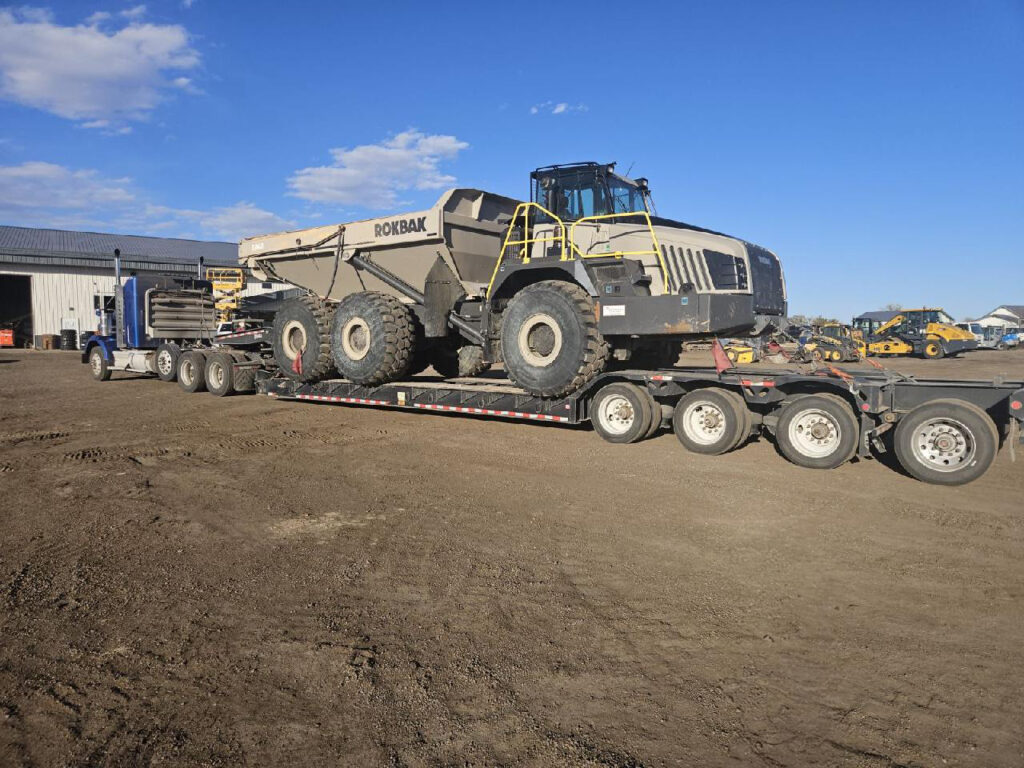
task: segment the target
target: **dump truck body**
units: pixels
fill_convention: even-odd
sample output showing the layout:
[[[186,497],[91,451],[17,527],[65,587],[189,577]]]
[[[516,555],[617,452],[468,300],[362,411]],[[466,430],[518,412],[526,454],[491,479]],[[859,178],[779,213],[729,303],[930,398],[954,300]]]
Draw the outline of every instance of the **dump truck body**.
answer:
[[[431,268],[439,256],[457,277],[464,292],[471,297],[480,295],[490,279],[508,222],[519,201],[475,189],[451,189],[444,193],[435,205],[429,209],[348,223],[279,233],[243,239],[239,248],[239,260],[260,276],[271,276],[309,290],[323,299],[337,300],[360,291],[378,291],[409,299],[373,276],[359,271],[345,259],[356,251],[370,254],[375,262],[413,286],[422,287]]]

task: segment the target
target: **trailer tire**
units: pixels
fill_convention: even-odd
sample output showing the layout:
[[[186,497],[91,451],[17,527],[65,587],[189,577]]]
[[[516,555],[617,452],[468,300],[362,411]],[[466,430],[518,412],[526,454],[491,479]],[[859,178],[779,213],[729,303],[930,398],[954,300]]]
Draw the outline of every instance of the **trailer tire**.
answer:
[[[205,368],[206,362],[206,354],[197,350],[191,350],[183,353],[178,357],[177,376],[178,383],[185,392],[192,393],[206,390]]]
[[[850,460],[856,452],[859,439],[859,426],[857,417],[850,405],[840,396],[829,394],[800,395],[782,406],[775,432],[776,440],[780,450],[787,459],[798,466],[814,469],[830,469],[838,467]]]
[[[89,362],[93,378],[99,381],[108,381],[111,376],[111,372],[102,348],[97,345],[92,348],[89,355]]]
[[[743,438],[747,422],[737,407],[734,393],[714,386],[692,391],[680,398],[675,408],[672,422],[674,431],[681,444],[689,451],[707,455],[720,455],[733,449]]]
[[[377,292],[362,292],[348,295],[338,303],[331,328],[331,349],[339,374],[358,384],[376,385],[395,380],[407,374],[413,360],[417,340],[411,309],[393,296]]]
[[[333,377],[335,372],[330,342],[331,306],[310,293],[286,301],[275,314],[270,334],[275,363],[282,374],[293,380],[309,383]],[[301,355],[300,372],[296,372],[296,358]]]
[[[648,439],[653,437],[661,430],[664,420],[661,403],[651,394],[649,390],[644,390],[650,400],[652,417],[650,426],[644,438]]]
[[[722,388],[717,390],[732,402],[734,410],[738,419],[738,427],[734,444],[726,450],[730,451],[734,450],[744,444],[751,435],[753,426],[753,418],[744,398],[737,391]]]
[[[945,485],[961,485],[972,481],[983,475],[994,461],[999,445],[998,431],[993,421],[983,409],[971,403],[956,399],[942,399],[918,406],[900,420],[897,424],[893,440],[896,455],[902,467],[915,478],[924,482]]]
[[[645,391],[630,383],[612,383],[599,390],[590,404],[590,420],[597,434],[608,442],[621,444],[638,442],[646,437],[650,428],[652,418],[651,399]]]
[[[465,344],[456,348],[447,343],[443,343],[431,349],[430,362],[435,371],[444,379],[461,378],[477,376],[490,368],[490,364],[484,361],[483,347],[471,344]]]
[[[588,293],[575,284],[556,280],[547,280],[528,285],[513,296],[502,316],[501,345],[506,371],[511,381],[533,395],[543,397],[559,397],[576,391],[603,371],[607,365],[610,348],[599,331],[594,302]]]
[[[234,360],[228,352],[215,352],[207,357],[204,372],[207,390],[212,394],[219,397],[228,396],[234,393]]]

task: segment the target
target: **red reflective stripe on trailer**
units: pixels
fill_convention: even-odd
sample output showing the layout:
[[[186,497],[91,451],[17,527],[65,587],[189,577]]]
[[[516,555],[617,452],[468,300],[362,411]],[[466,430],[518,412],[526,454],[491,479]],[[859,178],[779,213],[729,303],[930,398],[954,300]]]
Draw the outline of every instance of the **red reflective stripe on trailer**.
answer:
[[[771,380],[756,381],[743,379],[740,383],[744,387],[755,387],[770,388],[775,386],[775,382]]]
[[[413,407],[422,409],[453,412],[510,417],[549,421],[568,422],[568,417],[543,414],[533,414],[503,410],[498,410],[434,404],[414,403]]]
[[[654,375],[650,378],[655,381],[670,381],[674,378],[670,375],[662,375]]]
[[[315,395],[297,394],[296,399],[307,400],[321,402],[337,402],[386,406],[393,404],[385,401],[368,399]]]

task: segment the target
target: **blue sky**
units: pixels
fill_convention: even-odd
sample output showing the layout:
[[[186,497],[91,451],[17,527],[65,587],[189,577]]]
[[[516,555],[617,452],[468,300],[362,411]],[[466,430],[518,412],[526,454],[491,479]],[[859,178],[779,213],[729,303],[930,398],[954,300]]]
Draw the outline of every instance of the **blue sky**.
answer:
[[[885,2],[570,4],[267,2],[151,1],[143,5],[94,0],[0,10],[0,223],[220,239],[428,206],[447,185],[475,186],[518,197],[527,195],[527,174],[534,166],[589,159],[611,161],[649,178],[660,214],[745,237],[778,252],[787,271],[791,311],[844,316],[890,303],[942,305],[957,317],[980,314],[1003,302],[1024,303],[1023,256],[1016,230],[1024,217],[1024,0]]]

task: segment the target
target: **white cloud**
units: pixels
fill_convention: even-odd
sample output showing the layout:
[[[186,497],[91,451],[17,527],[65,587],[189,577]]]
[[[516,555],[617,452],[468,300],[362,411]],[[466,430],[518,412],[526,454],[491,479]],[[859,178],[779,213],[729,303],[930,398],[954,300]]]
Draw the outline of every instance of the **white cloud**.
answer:
[[[111,14],[103,12],[93,13],[82,25],[62,26],[54,22],[52,15],[38,13],[35,9],[0,9],[0,98],[46,111],[68,119],[92,123],[102,120],[112,124],[145,119],[174,89],[183,90],[167,73],[194,70],[200,63],[200,54],[191,47],[188,31],[180,25],[163,25],[138,22],[146,6],[137,6],[121,13],[129,22],[117,30],[103,30],[99,24],[111,21]]]
[[[146,6],[143,3],[142,5],[138,5],[120,12],[119,15],[130,20],[135,20],[144,16],[147,10]]]
[[[355,205],[372,209],[391,208],[399,202],[399,193],[410,189],[419,190],[440,189],[454,185],[455,178],[440,171],[442,161],[454,159],[469,144],[449,135],[429,135],[413,130],[408,130],[380,143],[331,150],[332,165],[303,168],[293,173],[288,182],[293,195],[309,201]]]
[[[246,201],[207,210],[181,209],[155,204],[127,178],[108,178],[93,170],[73,170],[60,165],[43,162],[27,162],[17,166],[0,166],[0,222],[13,225],[73,229],[105,230],[169,236],[234,240],[246,236],[295,227],[295,223]]]
[[[573,112],[586,112],[589,108],[584,104],[571,104],[567,102],[562,102],[546,101],[530,107],[530,115],[536,115],[542,113],[555,115],[572,113]]]

